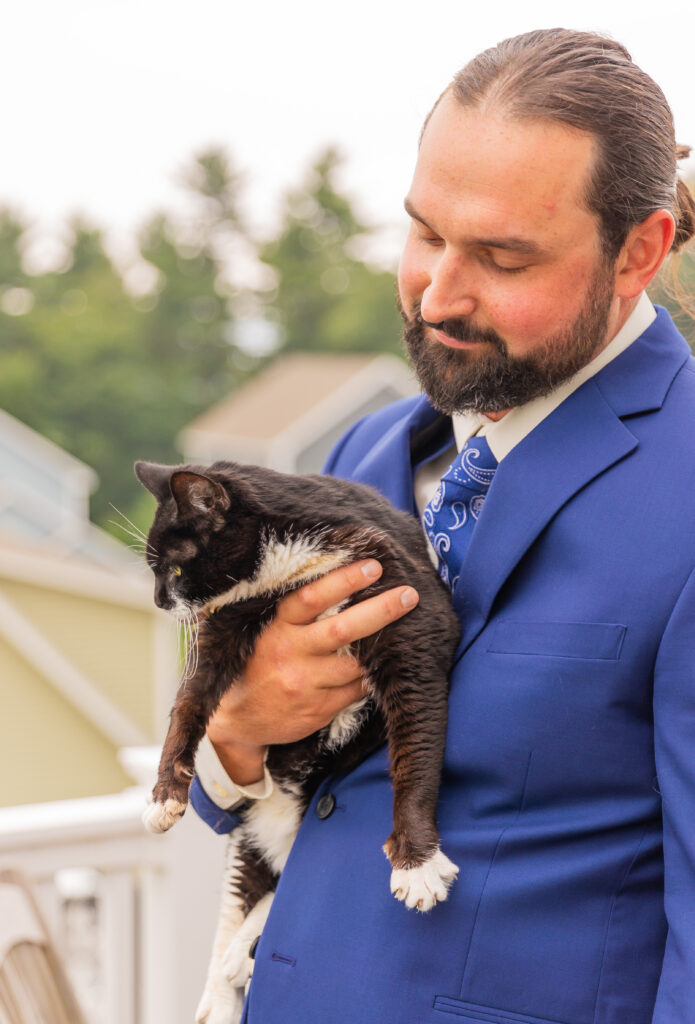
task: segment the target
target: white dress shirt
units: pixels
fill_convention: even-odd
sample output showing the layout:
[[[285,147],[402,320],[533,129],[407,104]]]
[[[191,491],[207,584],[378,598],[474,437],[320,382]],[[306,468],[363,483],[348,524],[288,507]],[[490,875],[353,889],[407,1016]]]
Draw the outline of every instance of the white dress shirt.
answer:
[[[491,420],[483,414],[471,412],[453,415],[454,444],[438,458],[428,463],[417,472],[414,484],[415,500],[420,516],[435,492],[441,477],[467,440],[477,434],[484,434],[494,456],[499,462],[543,420],[582,384],[620,354],[646,330],[656,318],[656,312],[646,293],[642,293],[634,309],[623,326],[609,343],[598,355],[571,378],[548,394],[511,410],[498,421]],[[240,787],[231,780],[222,766],[210,740],[205,736],[198,749],[195,766],[199,780],[208,796],[222,809],[232,809],[248,798],[259,799],[267,798],[272,792],[273,782],[268,770],[264,766],[264,779],[250,786]],[[433,564],[437,566],[437,557],[430,547]]]

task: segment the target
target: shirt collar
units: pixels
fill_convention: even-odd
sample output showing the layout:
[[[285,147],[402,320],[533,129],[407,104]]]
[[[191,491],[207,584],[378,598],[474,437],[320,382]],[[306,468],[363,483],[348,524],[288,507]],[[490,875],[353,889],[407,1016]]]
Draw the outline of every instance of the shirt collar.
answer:
[[[647,295],[643,291],[634,309],[621,328],[605,348],[571,378],[548,394],[511,410],[497,423],[480,413],[471,412],[456,414],[452,417],[455,441],[458,451],[473,436],[478,433],[484,434],[496,459],[500,461],[544,419],[579,387],[624,351],[649,327],[656,317],[656,312]]]

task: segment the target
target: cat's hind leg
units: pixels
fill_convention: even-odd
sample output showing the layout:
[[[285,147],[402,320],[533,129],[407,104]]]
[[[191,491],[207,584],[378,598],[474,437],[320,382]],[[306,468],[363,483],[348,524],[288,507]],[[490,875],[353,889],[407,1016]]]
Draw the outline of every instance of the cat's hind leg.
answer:
[[[239,1024],[244,1000],[244,986],[250,975],[253,963],[248,954],[251,944],[262,928],[256,931],[254,920],[246,931],[254,933],[246,940],[245,935],[239,940],[240,934],[256,907],[276,885],[277,877],[250,847],[246,827],[242,824],[230,836],[227,846],[219,917],[205,989],[196,1014],[196,1024]],[[237,950],[233,981],[228,978],[226,955],[230,948]]]
[[[229,983],[232,987],[244,988],[252,973],[254,961],[251,955],[251,948],[261,934],[270,911],[275,892],[269,892],[262,898],[250,912],[228,947],[223,959],[223,969]]]
[[[382,671],[371,673],[387,725],[394,793],[394,830],[383,847],[392,867],[390,891],[408,907],[427,912],[438,902],[444,902],[459,869],[440,849],[436,812],[446,728],[447,698],[447,679],[423,658],[412,657],[410,667],[401,666],[400,677],[395,682]]]

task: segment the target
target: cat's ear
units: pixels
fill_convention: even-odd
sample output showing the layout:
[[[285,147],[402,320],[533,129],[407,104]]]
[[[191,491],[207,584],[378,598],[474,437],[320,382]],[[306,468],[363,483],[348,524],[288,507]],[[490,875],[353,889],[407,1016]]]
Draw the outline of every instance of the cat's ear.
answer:
[[[179,511],[182,515],[199,514],[219,514],[227,510],[230,505],[230,499],[224,487],[216,481],[204,475],[186,470],[178,470],[171,475],[169,485]]]
[[[169,498],[171,493],[169,483],[175,467],[141,461],[137,461],[134,466],[135,475],[145,488],[149,490],[160,504]]]

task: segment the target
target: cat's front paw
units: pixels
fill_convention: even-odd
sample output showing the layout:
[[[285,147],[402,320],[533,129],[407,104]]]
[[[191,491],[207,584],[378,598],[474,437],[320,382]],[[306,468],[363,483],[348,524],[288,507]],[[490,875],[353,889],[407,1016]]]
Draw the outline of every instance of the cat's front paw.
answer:
[[[244,998],[242,990],[228,989],[223,982],[214,987],[207,986],[196,1011],[195,1024],[239,1024],[242,1015]],[[220,987],[224,987],[225,991],[220,991]]]
[[[174,799],[167,799],[163,801],[152,801],[145,809],[142,816],[143,823],[148,830],[153,833],[162,833],[170,829],[182,816],[186,810],[187,804]]]
[[[424,863],[417,867],[392,870],[390,885],[391,892],[409,908],[415,908],[423,912],[429,911],[435,904],[446,900],[448,891],[459,870],[438,848]]]

